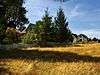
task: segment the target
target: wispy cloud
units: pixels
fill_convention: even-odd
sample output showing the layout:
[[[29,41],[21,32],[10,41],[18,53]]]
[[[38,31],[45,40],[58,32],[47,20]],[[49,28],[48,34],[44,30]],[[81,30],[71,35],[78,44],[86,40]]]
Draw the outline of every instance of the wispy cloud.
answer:
[[[99,8],[94,8],[94,6],[88,7],[89,6],[81,3],[77,3],[79,4],[75,4],[77,5],[72,9],[70,14],[70,18],[75,20],[75,17],[78,21],[85,22],[91,22],[89,21],[94,22],[100,21],[100,8],[98,7]]]
[[[95,38],[100,38],[100,29],[96,30],[97,29],[90,29],[88,30],[73,30],[73,32],[79,35],[80,34],[84,34],[91,38],[97,37]]]
[[[65,10],[64,11],[70,22],[70,25],[69,25],[73,32],[82,33],[84,33],[88,35],[88,36],[92,35],[91,36],[95,35],[94,36],[100,37],[99,34],[100,36],[100,30],[97,31],[96,29],[100,28],[100,3],[99,5],[100,1],[98,0],[93,1],[95,0],[69,0],[65,2],[61,3],[60,4],[59,0],[58,1],[56,0],[27,0],[25,5],[24,5],[26,8],[28,12],[27,12],[26,16],[29,18],[30,22],[35,23],[35,21],[40,20],[44,13],[44,10],[48,7],[49,7],[50,15],[52,16],[56,16],[56,13],[59,7],[59,6],[63,6],[61,7]]]
[[[71,10],[69,17],[71,18],[81,16],[84,14],[78,10],[80,10],[80,6],[82,5],[78,4]]]

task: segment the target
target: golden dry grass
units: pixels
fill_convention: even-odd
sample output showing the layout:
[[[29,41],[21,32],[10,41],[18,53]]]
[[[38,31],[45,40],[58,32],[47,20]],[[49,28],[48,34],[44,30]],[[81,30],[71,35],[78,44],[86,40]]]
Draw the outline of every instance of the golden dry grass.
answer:
[[[41,48],[37,47],[28,48],[24,48],[21,50],[36,50],[37,49],[41,51],[53,51],[66,52],[72,52],[80,54],[81,54],[85,55],[83,54],[87,55],[98,56],[100,56],[100,44],[98,43],[94,43],[96,44],[78,44],[74,46],[68,47],[55,47],[51,48],[53,47],[49,48],[51,47],[47,48],[43,48],[39,47]]]
[[[99,61],[100,55],[100,44],[96,43],[97,44],[78,44],[74,46],[70,47],[64,47],[42,48],[36,47],[24,49],[22,49],[20,53],[20,51],[10,52],[6,52],[9,54],[7,55],[3,55],[3,53],[5,54],[7,53],[1,52],[0,53],[0,67],[1,69],[6,66],[7,70],[9,70],[10,74],[13,75],[100,75],[100,59]],[[68,53],[68,60],[69,60],[68,62],[66,58],[67,53]],[[15,54],[19,54],[17,56],[13,55]],[[34,50],[38,50],[38,52],[36,51]],[[27,50],[26,52],[24,51]],[[17,53],[14,52],[19,52]],[[9,56],[7,57],[4,56]],[[61,58],[58,57],[63,57]],[[59,60],[60,60],[62,61],[58,61]],[[69,54],[68,52],[70,52]],[[54,59],[58,59],[56,60]],[[65,60],[63,61],[61,60]],[[11,54],[12,53],[14,54]],[[13,57],[14,56],[16,57]],[[71,58],[72,57],[74,58]]]

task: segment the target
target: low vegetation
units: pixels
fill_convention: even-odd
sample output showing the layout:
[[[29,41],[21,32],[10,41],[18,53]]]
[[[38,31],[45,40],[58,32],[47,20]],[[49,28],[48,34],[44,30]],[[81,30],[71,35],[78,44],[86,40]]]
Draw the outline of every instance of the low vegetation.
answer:
[[[11,74],[12,75],[99,75],[100,73],[100,44],[96,43],[98,44],[78,44],[71,47],[59,47],[47,48],[31,47],[26,49],[22,49],[6,50],[8,51],[2,50],[0,52],[0,73],[2,72]]]

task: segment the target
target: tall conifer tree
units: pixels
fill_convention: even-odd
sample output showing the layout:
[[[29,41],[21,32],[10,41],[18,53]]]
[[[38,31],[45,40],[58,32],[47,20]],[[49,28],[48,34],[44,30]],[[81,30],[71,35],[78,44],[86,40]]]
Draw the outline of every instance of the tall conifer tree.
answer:
[[[64,12],[62,8],[59,8],[59,11],[57,13],[57,17],[55,17],[55,23],[58,30],[57,34],[58,38],[57,38],[59,42],[70,42],[72,38],[71,31],[69,30],[68,23],[65,16]]]
[[[45,14],[42,19],[43,23],[42,38],[42,40],[45,41],[49,41],[50,37],[51,29],[52,21],[52,17],[50,17],[48,11],[48,7],[46,11],[45,9]]]

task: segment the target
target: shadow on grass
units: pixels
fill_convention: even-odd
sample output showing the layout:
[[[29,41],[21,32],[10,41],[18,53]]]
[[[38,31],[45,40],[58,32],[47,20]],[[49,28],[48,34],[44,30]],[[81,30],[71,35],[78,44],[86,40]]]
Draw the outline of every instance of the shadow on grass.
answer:
[[[7,67],[6,65],[0,65],[0,75],[11,75],[11,73]]]
[[[0,59],[22,59],[33,60],[37,60],[47,62],[77,62],[81,61],[86,62],[100,62],[100,57],[94,57],[86,55],[78,55],[77,53],[67,52],[52,51],[46,51],[32,50],[0,50]]]

